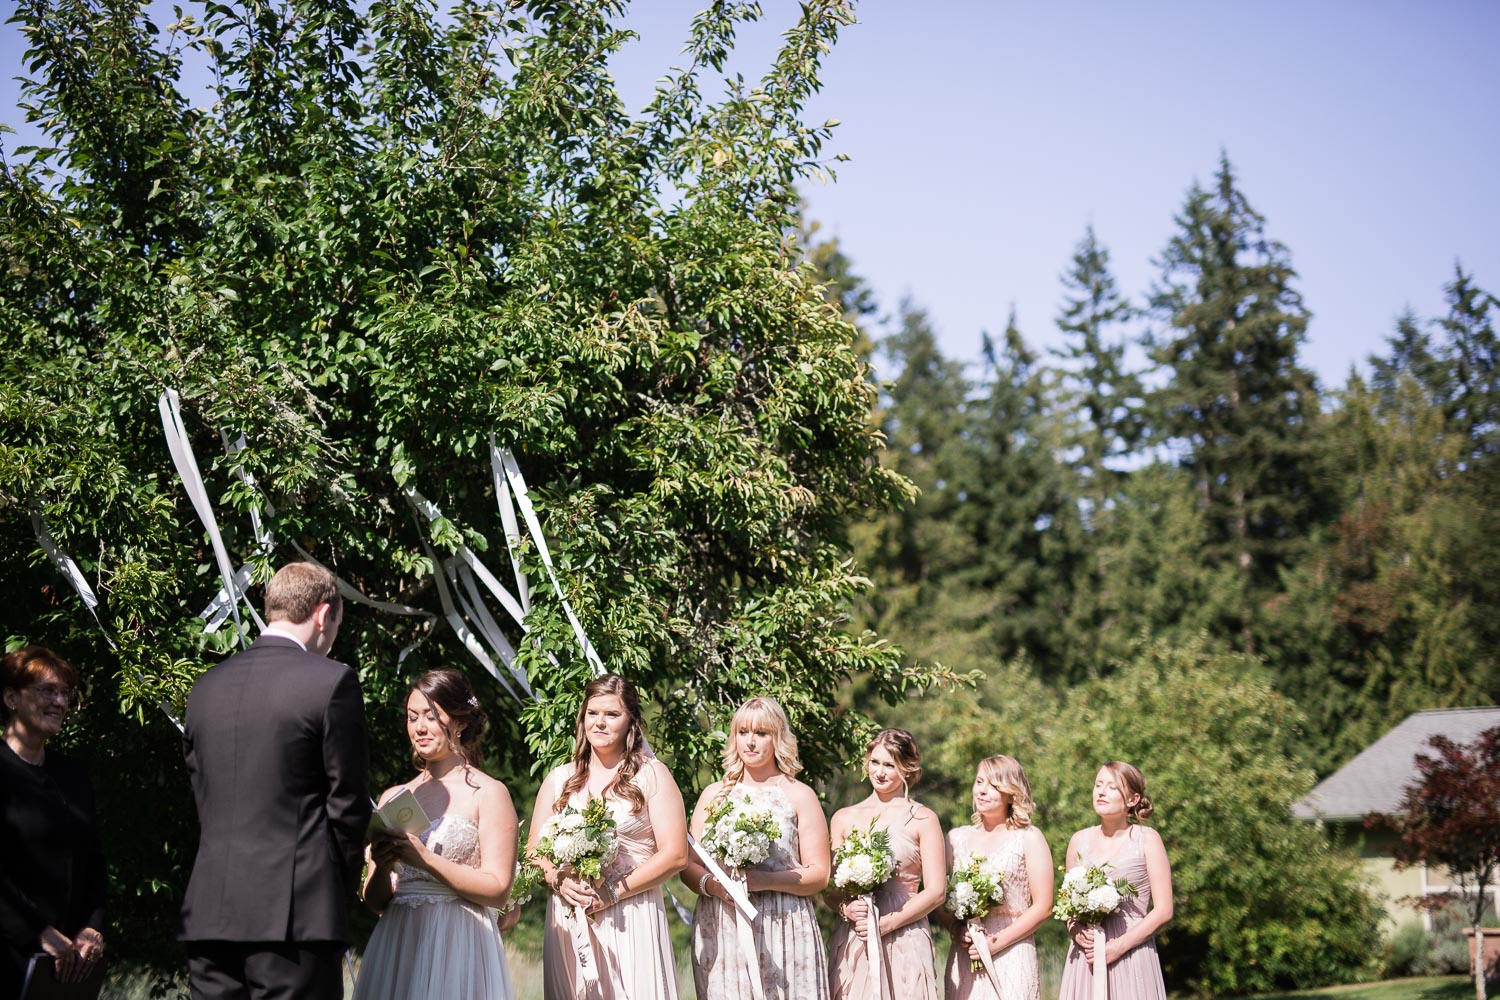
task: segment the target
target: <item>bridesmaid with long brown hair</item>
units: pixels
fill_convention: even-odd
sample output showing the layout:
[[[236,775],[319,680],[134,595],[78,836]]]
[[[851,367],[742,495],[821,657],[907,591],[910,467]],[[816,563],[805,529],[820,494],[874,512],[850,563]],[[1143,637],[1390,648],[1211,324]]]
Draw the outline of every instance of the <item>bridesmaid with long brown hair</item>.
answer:
[[[616,819],[617,854],[599,882],[591,883],[538,859],[554,897],[549,901],[544,942],[544,994],[547,1000],[573,1000],[579,996],[604,1000],[676,1000],[678,991],[662,885],[682,869],[688,856],[683,798],[668,768],[648,750],[637,690],[621,676],[610,674],[593,679],[585,688],[577,717],[573,759],[549,772],[540,787],[532,817],[528,847],[533,856],[546,818],[570,804],[581,807],[591,798],[604,798]],[[576,905],[589,915],[587,930],[594,957],[587,982],[578,984],[567,911]]]
[[[1146,793],[1146,779],[1140,770],[1127,762],[1111,761],[1098,770],[1093,788],[1093,804],[1100,824],[1077,832],[1070,840],[1066,857],[1069,870],[1080,864],[1104,865],[1111,878],[1123,877],[1133,885],[1138,895],[1124,898],[1117,910],[1103,921],[1108,992],[1111,1000],[1165,1000],[1166,993],[1153,934],[1169,921],[1174,913],[1170,864],[1160,834],[1143,824],[1153,813],[1153,805]],[[1091,928],[1069,922],[1070,944],[1063,974],[1060,1000],[1090,1000],[1093,987],[1093,937]]]
[[[903,729],[886,729],[877,734],[866,749],[865,770],[873,791],[865,800],[836,812],[829,827],[834,851],[854,831],[873,827],[887,831],[897,871],[873,894],[877,910],[882,979],[877,981],[870,958],[875,943],[867,939],[867,901],[846,896],[831,887],[825,896],[841,917],[830,944],[831,993],[834,1000],[937,1000],[938,992],[933,943],[927,916],[946,899],[946,877],[943,838],[937,814],[910,798],[910,787],[921,777],[920,752],[914,737]]]

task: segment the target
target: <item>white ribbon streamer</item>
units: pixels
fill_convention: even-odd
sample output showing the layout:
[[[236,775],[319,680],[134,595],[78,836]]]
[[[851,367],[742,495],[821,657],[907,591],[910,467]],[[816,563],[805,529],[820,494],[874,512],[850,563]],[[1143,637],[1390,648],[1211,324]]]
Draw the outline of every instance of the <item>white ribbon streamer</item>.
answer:
[[[569,917],[567,921],[574,955],[575,967],[574,992],[575,1000],[584,1000],[588,995],[588,985],[597,980],[597,974],[593,968],[596,959],[589,931],[588,919],[582,907],[573,905],[568,907]]]
[[[735,922],[737,939],[746,964],[750,982],[752,1000],[765,1000],[759,953],[755,940],[754,917],[746,916],[737,905],[731,918]],[[748,885],[743,870],[736,869],[731,871],[731,882],[725,883],[726,891],[733,885],[748,897]]]
[[[168,388],[159,397],[158,406],[170,454],[192,506],[205,527],[226,592],[232,602],[230,606],[241,647],[248,645],[239,612],[239,602],[244,600],[258,629],[263,630],[266,626],[253,606],[235,584],[235,573],[232,567],[214,516],[180,411],[180,400],[176,390]]]
[[[868,961],[868,968],[876,986],[876,996],[881,1000],[888,1000],[886,984],[882,966],[882,949],[879,928],[879,912],[875,898],[872,894],[862,897],[867,903],[865,923],[866,932],[865,943]]]
[[[1096,925],[1092,928],[1093,942],[1092,979],[1092,1000],[1107,1000],[1108,993],[1107,964],[1105,960],[1106,935],[1102,925]]]
[[[96,610],[99,603],[97,596],[75,560],[58,546],[47,528],[40,511],[33,509],[31,515],[34,532],[39,543],[48,557],[67,580],[83,602],[111,649],[118,650],[117,646],[103,625]]]
[[[1001,991],[1001,985],[995,971],[993,957],[990,952],[987,934],[981,921],[977,920],[970,920],[967,924],[970,939],[975,945],[983,968],[997,994]]]
[[[738,911],[749,920],[754,920],[758,915],[758,911],[751,901],[742,883],[729,877],[727,873],[690,832],[687,840],[691,849],[698,857],[705,867],[725,888]]]

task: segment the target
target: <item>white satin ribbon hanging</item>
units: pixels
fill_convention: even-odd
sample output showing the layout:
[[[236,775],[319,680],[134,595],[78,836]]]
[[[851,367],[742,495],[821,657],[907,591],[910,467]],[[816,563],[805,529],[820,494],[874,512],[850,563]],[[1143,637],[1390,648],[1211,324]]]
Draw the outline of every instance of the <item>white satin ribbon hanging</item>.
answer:
[[[879,911],[873,894],[862,897],[867,903],[865,926],[866,931],[865,942],[869,972],[876,986],[876,996],[881,1000],[889,1000],[882,964],[883,957],[879,927]]]
[[[590,992],[589,987],[597,981],[598,975],[595,965],[597,960],[590,935],[587,916],[583,908],[576,905],[569,905],[567,920],[575,964],[574,991],[575,1000],[586,1000]]]
[[[1108,978],[1107,964],[1105,960],[1106,935],[1102,924],[1092,927],[1093,945],[1092,974],[1092,1000],[1107,1000],[1108,992]]]
[[[1001,984],[995,972],[993,957],[990,952],[986,932],[981,920],[970,920],[967,924],[971,942],[975,943],[983,969],[988,976],[992,986],[998,995],[1001,989]]]
[[[238,638],[242,647],[248,644],[239,612],[239,602],[244,601],[258,629],[263,630],[265,626],[258,613],[235,583],[236,574],[230,563],[190,442],[180,411],[180,400],[177,391],[169,388],[159,396],[158,406],[170,454],[192,506],[206,530],[223,583],[223,588],[231,602],[230,610],[235,622]]]
[[[97,612],[98,598],[75,560],[58,546],[47,528],[40,511],[33,509],[31,515],[35,536],[45,553],[74,589],[95,621],[98,628],[112,650],[118,649],[114,641],[102,624]]]
[[[688,839],[690,848],[698,857],[705,867],[725,888],[738,911],[748,919],[753,921],[758,915],[758,911],[751,901],[742,883],[731,878],[722,866],[704,849],[696,838],[689,834]]]

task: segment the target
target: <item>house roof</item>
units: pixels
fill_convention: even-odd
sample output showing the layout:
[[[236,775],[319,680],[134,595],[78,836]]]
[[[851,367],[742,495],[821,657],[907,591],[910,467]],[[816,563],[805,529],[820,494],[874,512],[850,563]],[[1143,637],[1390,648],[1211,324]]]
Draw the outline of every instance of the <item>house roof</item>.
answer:
[[[1472,743],[1482,732],[1500,725],[1500,706],[1416,712],[1411,715],[1332,774],[1292,807],[1292,814],[1300,819],[1357,820],[1372,812],[1392,812],[1398,809],[1403,790],[1417,775],[1414,759],[1418,753],[1429,752],[1428,739],[1435,735],[1443,735],[1459,743]]]

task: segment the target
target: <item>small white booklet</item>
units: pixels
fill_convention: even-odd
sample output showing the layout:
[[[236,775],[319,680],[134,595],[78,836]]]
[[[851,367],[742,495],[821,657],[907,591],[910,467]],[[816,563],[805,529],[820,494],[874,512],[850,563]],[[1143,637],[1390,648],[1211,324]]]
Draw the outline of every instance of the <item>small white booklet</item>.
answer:
[[[399,831],[421,835],[431,827],[431,821],[410,789],[404,789],[386,803],[373,811],[367,830],[367,840],[377,834]]]

